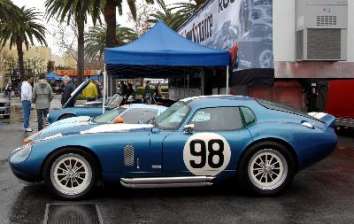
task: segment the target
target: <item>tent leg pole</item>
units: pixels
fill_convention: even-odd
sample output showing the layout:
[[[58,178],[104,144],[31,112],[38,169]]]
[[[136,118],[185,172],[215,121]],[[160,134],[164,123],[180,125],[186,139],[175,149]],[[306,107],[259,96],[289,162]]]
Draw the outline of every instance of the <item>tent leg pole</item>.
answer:
[[[103,78],[103,96],[102,109],[102,113],[105,113],[105,106],[107,90],[107,76],[106,65],[104,65]]]
[[[226,66],[226,94],[230,94],[229,83],[229,66]]]

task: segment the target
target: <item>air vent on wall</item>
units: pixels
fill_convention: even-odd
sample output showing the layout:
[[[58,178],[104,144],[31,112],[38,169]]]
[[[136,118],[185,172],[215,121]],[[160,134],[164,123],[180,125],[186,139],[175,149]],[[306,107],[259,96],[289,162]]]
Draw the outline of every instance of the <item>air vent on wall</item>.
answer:
[[[311,28],[303,30],[296,31],[296,46],[297,44],[296,52],[296,56],[297,60],[341,60],[342,58],[341,33],[341,29],[335,28]]]
[[[316,18],[316,22],[317,26],[333,26],[337,25],[337,16],[317,16]]]
[[[307,29],[307,58],[310,60],[333,60],[341,58],[341,29]]]

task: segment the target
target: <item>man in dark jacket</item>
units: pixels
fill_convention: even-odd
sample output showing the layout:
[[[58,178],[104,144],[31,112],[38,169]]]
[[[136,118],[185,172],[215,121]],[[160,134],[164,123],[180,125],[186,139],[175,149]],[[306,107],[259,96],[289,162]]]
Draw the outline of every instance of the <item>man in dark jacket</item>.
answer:
[[[75,90],[75,86],[73,82],[71,81],[70,77],[66,76],[63,77],[64,88],[62,94],[61,101],[62,107],[66,103],[71,96],[71,93]],[[75,103],[75,101],[71,101],[67,106],[68,107],[74,107]]]
[[[38,130],[39,132],[44,126],[45,120],[47,116],[49,110],[50,104],[53,98],[53,94],[52,89],[48,82],[46,80],[46,76],[44,73],[40,75],[40,78],[38,82],[34,85],[33,92],[33,97],[32,102],[35,103],[37,112]]]

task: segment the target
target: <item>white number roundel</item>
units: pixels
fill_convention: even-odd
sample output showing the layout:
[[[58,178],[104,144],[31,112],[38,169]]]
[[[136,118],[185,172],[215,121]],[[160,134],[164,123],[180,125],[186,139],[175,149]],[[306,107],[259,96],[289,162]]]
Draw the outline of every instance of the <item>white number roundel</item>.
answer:
[[[183,156],[184,163],[188,170],[195,175],[215,176],[226,168],[229,163],[231,155],[230,145],[224,137],[218,134],[214,133],[196,133],[190,137],[184,145]]]

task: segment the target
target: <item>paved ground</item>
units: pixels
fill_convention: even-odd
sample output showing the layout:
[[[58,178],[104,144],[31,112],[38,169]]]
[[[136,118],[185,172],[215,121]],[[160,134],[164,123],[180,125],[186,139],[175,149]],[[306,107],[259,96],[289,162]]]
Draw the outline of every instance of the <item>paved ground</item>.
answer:
[[[18,146],[25,136],[22,129],[19,117],[14,117],[9,124],[0,120],[0,223],[42,223],[45,219],[54,220],[58,223],[64,223],[76,216],[76,224],[80,219],[84,223],[95,223],[93,217],[95,209],[97,209],[103,223],[257,223],[354,223],[354,138],[348,137],[341,137],[336,151],[328,158],[309,169],[298,174],[292,186],[286,194],[273,198],[261,198],[253,197],[243,194],[235,185],[210,187],[211,188],[148,190],[135,190],[125,189],[115,186],[97,189],[94,197],[86,201],[78,203],[72,202],[57,202],[42,184],[27,186],[21,183],[11,174],[6,159],[10,150]],[[91,208],[82,204],[94,204]],[[46,208],[50,208],[50,212],[46,216]],[[52,203],[60,206],[47,206]]]

